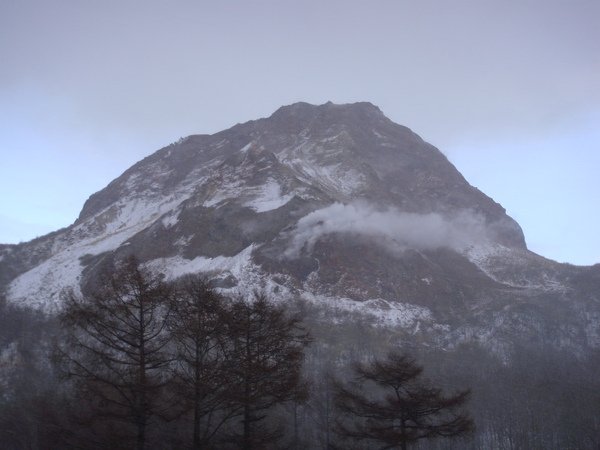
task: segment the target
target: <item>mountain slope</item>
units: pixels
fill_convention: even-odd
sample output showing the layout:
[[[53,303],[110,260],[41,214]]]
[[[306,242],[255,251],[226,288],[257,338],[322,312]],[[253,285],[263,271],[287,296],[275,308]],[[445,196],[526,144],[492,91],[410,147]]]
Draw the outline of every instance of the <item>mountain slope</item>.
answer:
[[[74,225],[23,245],[0,247],[0,283],[10,301],[53,310],[60,304],[60,292],[67,287],[90,289],[98,269],[131,252],[153,268],[172,278],[188,272],[206,272],[226,294],[260,287],[280,298],[295,298],[376,316],[381,322],[440,345],[454,345],[474,337],[501,351],[512,341],[538,339],[580,352],[600,346],[600,289],[600,266],[582,268],[555,263],[528,251],[520,228],[501,206],[469,184],[443,154],[408,129],[387,119],[378,108],[368,103],[345,105],[299,103],[281,108],[270,117],[237,125],[214,135],[194,135],[167,146],[131,167],[106,187],[89,198]]]

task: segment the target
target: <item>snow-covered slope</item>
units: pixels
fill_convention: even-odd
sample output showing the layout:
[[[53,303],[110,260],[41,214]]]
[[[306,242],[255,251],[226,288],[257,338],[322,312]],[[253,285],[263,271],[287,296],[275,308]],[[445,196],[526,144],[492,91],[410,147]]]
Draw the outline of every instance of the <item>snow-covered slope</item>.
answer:
[[[217,134],[190,136],[164,148],[137,163],[87,201],[76,223],[69,227],[20,246],[0,246],[0,285],[10,301],[51,311],[58,309],[63,289],[88,289],[99,269],[132,252],[149,267],[172,279],[186,273],[205,272],[223,292],[233,295],[258,288],[277,298],[302,300],[367,316],[383,325],[403,329],[444,345],[454,345],[474,336],[496,347],[507,339],[528,339],[541,329],[554,345],[578,348],[598,347],[600,266],[581,268],[554,263],[528,251],[520,228],[497,203],[469,184],[443,154],[406,128],[392,122],[370,103],[313,106],[302,102],[279,109],[271,117],[241,124]]]

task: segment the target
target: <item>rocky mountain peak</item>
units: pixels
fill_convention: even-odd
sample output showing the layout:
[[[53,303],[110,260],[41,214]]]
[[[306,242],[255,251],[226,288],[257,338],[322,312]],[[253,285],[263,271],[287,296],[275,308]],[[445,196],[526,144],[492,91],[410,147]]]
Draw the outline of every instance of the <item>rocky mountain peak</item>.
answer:
[[[269,117],[239,125],[211,136],[201,135],[188,137],[157,152],[132,167],[103,190],[91,196],[84,206],[77,224],[126,199],[186,197],[196,187],[207,196],[244,195],[256,191],[256,185],[277,182],[282,194],[315,199],[326,203],[331,201],[348,202],[361,199],[374,203],[383,208],[392,206],[411,213],[449,213],[460,210],[473,210],[496,228],[498,239],[508,245],[525,246],[522,232],[516,223],[506,215],[502,207],[468,184],[456,169],[439,150],[428,144],[409,129],[391,121],[375,106],[367,102],[339,105],[331,103],[316,105],[300,102],[279,109]],[[214,200],[208,198],[204,201],[211,205]]]
[[[272,116],[241,124],[215,134],[189,136],[146,157],[87,200],[76,224],[25,244],[0,248],[0,286],[9,301],[51,309],[59,308],[62,289],[91,289],[98,271],[133,253],[146,265],[172,279],[186,273],[202,272],[226,294],[259,288],[279,299],[299,298],[376,317],[388,325],[422,330],[431,342],[457,342],[468,333],[482,336],[499,346],[508,329],[527,335],[524,315],[536,310],[535,326],[548,326],[559,316],[571,322],[563,336],[581,333],[584,345],[600,345],[600,332],[593,323],[597,313],[586,294],[599,290],[597,272],[561,265],[528,252],[520,227],[499,204],[469,184],[441,152],[407,128],[391,121],[372,103],[309,105],[299,102],[279,109]]]
[[[360,102],[348,104],[336,104],[329,102],[319,105],[314,105],[303,102],[300,102],[281,107],[266,120],[278,130],[294,133],[299,133],[305,130],[309,130],[316,135],[326,134],[328,129],[344,126],[353,130],[357,130],[376,127],[389,121],[378,107],[368,102]]]
[[[310,121],[315,119],[319,119],[331,122],[342,122],[351,119],[355,120],[360,119],[364,120],[369,119],[385,119],[384,115],[378,107],[369,102],[360,102],[344,104],[337,104],[330,101],[320,105],[315,105],[304,102],[299,102],[281,107],[270,116],[271,119],[296,118],[296,119]]]
[[[319,105],[298,103],[280,108],[269,117],[234,126],[213,135],[193,135],[165,147],[132,166],[86,202],[76,224],[35,245],[38,256],[20,264],[24,269],[44,272],[41,278],[52,279],[57,267],[62,267],[55,292],[57,296],[62,287],[86,281],[100,263],[133,252],[146,262],[179,258],[189,262],[202,258],[233,258],[243,254],[248,263],[289,279],[288,288],[305,290],[321,276],[325,278],[336,260],[350,267],[355,250],[371,241],[376,251],[362,253],[371,255],[371,265],[377,265],[378,249],[393,249],[391,259],[410,250],[431,251],[443,248],[462,253],[470,246],[495,245],[526,251],[522,230],[497,203],[470,185],[440,151],[428,144],[409,129],[390,121],[376,106],[366,102],[342,105],[330,103]],[[346,290],[352,285],[355,298],[377,295],[387,299],[398,288],[381,281],[379,290],[366,289],[363,277],[336,287],[336,295],[350,295]],[[9,287],[13,297],[42,296],[43,288],[20,277]],[[326,256],[315,255],[344,236],[351,236],[359,247],[333,246]],[[330,260],[332,254],[339,254],[339,259]],[[315,264],[328,259],[328,264]]]

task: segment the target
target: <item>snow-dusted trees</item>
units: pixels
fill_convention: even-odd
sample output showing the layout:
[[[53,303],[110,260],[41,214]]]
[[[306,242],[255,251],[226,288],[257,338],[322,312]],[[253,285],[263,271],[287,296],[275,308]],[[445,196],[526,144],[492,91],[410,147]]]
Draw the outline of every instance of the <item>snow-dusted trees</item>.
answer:
[[[353,386],[338,385],[336,389],[336,404],[339,410],[347,416],[348,420],[339,424],[339,434],[355,441],[368,441],[376,444],[382,449],[398,448],[405,450],[409,445],[423,439],[462,436],[473,429],[473,421],[463,409],[469,395],[469,391],[460,392],[454,395],[446,396],[437,388],[430,385],[421,378],[423,368],[408,356],[393,352],[384,360],[376,360],[369,364],[355,364],[356,381]]]
[[[146,446],[148,426],[153,417],[162,415],[169,404],[163,400],[162,394],[167,381],[167,367],[172,359],[166,350],[170,339],[167,324],[170,314],[170,288],[155,275],[144,270],[134,257],[123,261],[115,270],[103,275],[97,289],[90,294],[80,297],[72,294],[65,297],[65,307],[61,317],[66,337],[58,351],[59,361],[66,374],[74,383],[80,398],[90,401],[91,420],[107,419],[117,423],[124,423],[134,427],[136,447],[141,450]]]

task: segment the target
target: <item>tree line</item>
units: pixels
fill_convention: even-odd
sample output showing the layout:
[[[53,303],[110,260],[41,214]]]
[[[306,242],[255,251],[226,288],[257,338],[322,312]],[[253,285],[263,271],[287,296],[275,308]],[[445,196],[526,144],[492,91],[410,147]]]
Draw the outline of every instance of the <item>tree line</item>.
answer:
[[[484,342],[473,339],[455,346],[428,345],[414,329],[380,326],[375,318],[321,304],[292,299],[276,303],[285,307],[286,317],[297,315],[302,318],[300,325],[311,333],[310,345],[303,347],[302,377],[306,397],[275,405],[267,411],[267,417],[257,424],[280,432],[278,440],[267,444],[264,448],[315,449],[366,449],[383,447],[376,440],[345,438],[340,431],[340,425],[351,427],[355,420],[359,425],[366,420],[344,412],[336,401],[338,384],[357,391],[369,399],[379,399],[389,389],[366,379],[360,380],[356,368],[357,363],[368,366],[375,361],[387,361],[389,351],[401,349],[416,358],[430,382],[424,384],[458,394],[465,385],[473,388],[467,408],[476,426],[473,434],[457,439],[423,439],[407,444],[408,448],[422,450],[512,450],[525,448],[597,450],[600,446],[600,353],[596,350],[578,354],[566,348],[562,350],[535,342],[513,343],[509,351],[499,354],[489,349]],[[65,328],[55,315],[49,315],[4,301],[0,292],[0,449],[134,448],[136,436],[131,424],[108,417],[100,417],[88,424],[88,418],[93,415],[94,402],[75,393],[74,380],[58,377],[57,366],[49,363],[48,357],[58,336],[64,336]],[[175,391],[171,380],[162,390],[164,399],[186,411],[175,417],[152,416],[147,427],[146,448],[191,449],[193,441],[193,409],[190,399]],[[229,418],[210,439],[207,448],[240,448],[229,435],[241,432],[241,416]],[[420,383],[426,379],[422,373],[413,381]],[[167,346],[168,352],[175,353],[172,340]],[[99,285],[83,292],[94,293]],[[172,364],[164,370],[173,371]],[[229,304],[234,300],[223,299]]]
[[[308,402],[314,389],[305,373],[305,352],[312,340],[299,315],[288,314],[284,306],[275,304],[258,290],[248,297],[225,298],[200,276],[185,276],[171,284],[147,270],[133,256],[101,275],[94,289],[84,295],[67,292],[64,296],[64,306],[54,330],[56,341],[51,350],[53,367],[58,375],[54,388],[54,404],[49,408],[39,405],[32,409],[41,414],[39,438],[34,444],[22,445],[16,429],[5,448],[194,448],[236,448],[241,449],[302,448],[298,428],[298,409]],[[355,362],[344,378],[326,374],[336,415],[328,448],[406,448],[424,439],[464,436],[473,430],[473,421],[465,410],[469,391],[446,394],[423,378],[421,368],[414,359],[393,350],[384,357]],[[9,427],[0,431],[0,438],[11,433]]]

